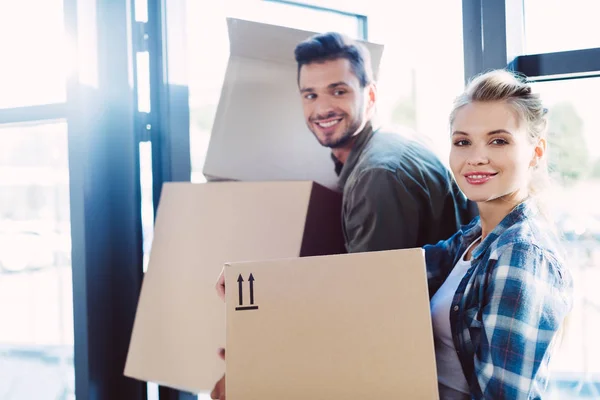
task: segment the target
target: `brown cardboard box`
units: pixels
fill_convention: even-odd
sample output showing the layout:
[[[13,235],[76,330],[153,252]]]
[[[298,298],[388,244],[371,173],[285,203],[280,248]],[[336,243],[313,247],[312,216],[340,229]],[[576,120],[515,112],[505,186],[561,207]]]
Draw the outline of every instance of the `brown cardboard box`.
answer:
[[[337,179],[329,149],[322,147],[306,127],[296,81],[296,65],[292,54],[296,44],[315,33],[236,19],[228,19],[230,55],[203,172],[211,183],[205,184],[165,184],[159,205],[148,271],[144,279],[125,370],[127,376],[193,392],[209,391],[225,369],[225,363],[217,357],[217,347],[225,347],[225,304],[217,297],[214,285],[225,262],[260,260],[344,253],[341,229],[341,196],[326,189],[335,188]],[[374,72],[377,77],[383,46],[365,42],[370,50]]]
[[[424,256],[422,248],[393,251],[236,263],[226,265],[227,309],[227,400],[384,399],[430,400],[438,398],[436,367]]]
[[[321,146],[308,129],[304,120],[301,99],[297,85],[297,65],[294,58],[294,48],[298,43],[315,33],[311,32],[236,19],[227,19],[230,45],[230,55],[204,166],[203,171],[208,180],[266,181],[277,180],[303,180],[314,181],[334,190],[337,182],[329,149]],[[363,42],[370,51],[375,79],[377,77],[384,46],[367,42]]]
[[[224,362],[218,358],[217,349],[225,346],[225,303],[216,295],[215,282],[225,263],[231,261],[259,260],[340,253],[344,252],[340,216],[341,195],[312,182],[213,182],[203,184],[181,183],[166,183],[164,187],[156,218],[155,231],[148,269],[143,282],[125,370],[127,376],[193,392],[209,391],[225,370]]]

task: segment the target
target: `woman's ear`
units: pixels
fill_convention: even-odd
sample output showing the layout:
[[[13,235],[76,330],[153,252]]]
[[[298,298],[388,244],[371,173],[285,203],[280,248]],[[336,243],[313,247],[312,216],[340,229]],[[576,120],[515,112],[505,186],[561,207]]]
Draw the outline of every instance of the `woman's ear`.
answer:
[[[542,138],[540,138],[534,149],[534,154],[529,166],[533,167],[537,166],[539,162],[545,155],[547,147],[547,143],[546,139]]]

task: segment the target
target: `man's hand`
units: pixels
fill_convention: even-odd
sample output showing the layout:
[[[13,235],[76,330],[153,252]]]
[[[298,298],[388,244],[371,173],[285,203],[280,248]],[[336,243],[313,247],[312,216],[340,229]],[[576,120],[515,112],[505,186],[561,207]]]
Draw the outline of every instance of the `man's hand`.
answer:
[[[224,301],[225,301],[225,285],[224,268],[223,268],[219,277],[216,284],[216,288],[218,296]]]
[[[225,373],[222,378],[216,383],[210,395],[212,400],[226,400],[226,399]],[[223,348],[219,349],[219,355],[224,361],[225,359],[225,350],[226,349]]]
[[[226,400],[226,398],[225,373],[222,378],[216,383],[210,395],[211,399],[218,400]],[[220,274],[216,284],[216,288],[218,296],[225,302],[225,286],[224,267]],[[225,349],[220,347],[219,351],[219,355],[221,359],[225,360]]]

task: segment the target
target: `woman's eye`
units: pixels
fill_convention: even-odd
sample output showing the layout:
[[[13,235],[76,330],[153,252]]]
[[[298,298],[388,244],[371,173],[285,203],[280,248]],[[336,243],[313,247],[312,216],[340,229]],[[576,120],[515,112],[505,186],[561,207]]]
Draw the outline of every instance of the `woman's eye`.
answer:
[[[506,139],[499,138],[495,138],[497,139],[492,140],[491,144],[498,145],[504,145],[508,144],[508,141],[504,140]]]
[[[465,146],[469,144],[469,142],[468,141],[463,139],[464,140],[458,140],[454,142],[454,145],[457,146]]]

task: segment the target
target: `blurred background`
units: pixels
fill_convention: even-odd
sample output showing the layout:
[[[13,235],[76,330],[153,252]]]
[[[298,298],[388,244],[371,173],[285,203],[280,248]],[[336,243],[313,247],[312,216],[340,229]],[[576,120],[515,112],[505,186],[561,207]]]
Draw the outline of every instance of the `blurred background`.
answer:
[[[552,366],[551,399],[600,399],[600,289],[600,208],[596,208],[600,191],[600,47],[599,4],[594,0],[432,0],[428,1],[338,0],[307,1],[249,0],[19,0],[0,0],[0,265],[0,400],[137,399],[193,399],[197,396],[124,378],[122,372],[139,290],[152,241],[153,221],[162,183],[170,181],[204,182],[203,166],[229,54],[226,17],[233,17],[317,32],[334,31],[385,45],[379,80],[379,116],[384,125],[425,136],[446,163],[449,147],[447,118],[453,100],[470,77],[484,70],[508,66],[528,76],[549,108],[552,184],[548,201],[561,233],[576,283],[576,304],[563,342]]]

